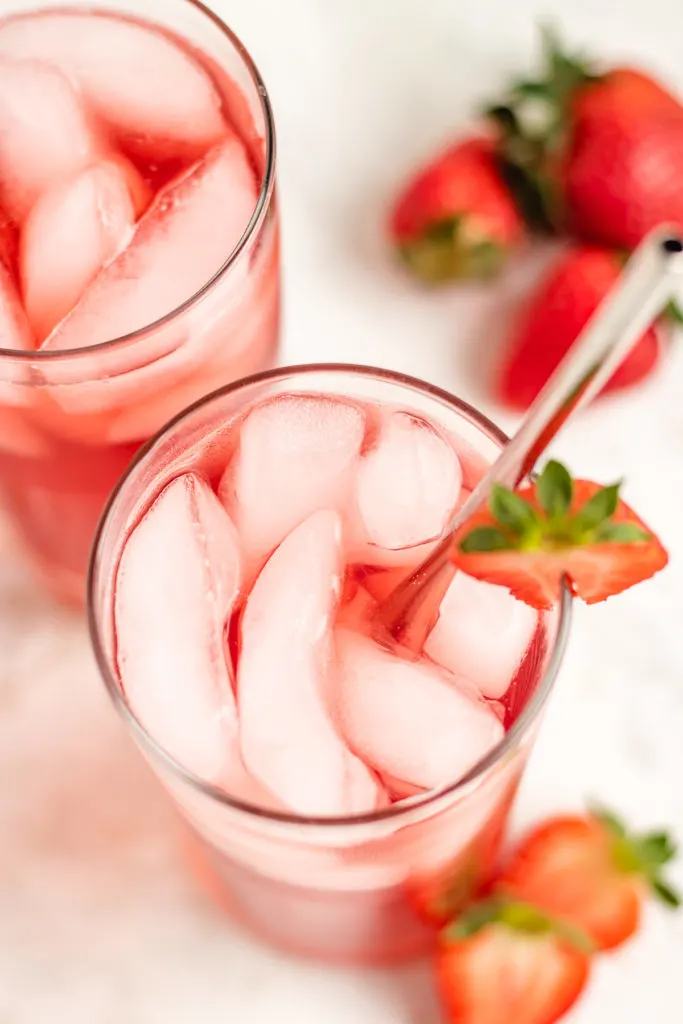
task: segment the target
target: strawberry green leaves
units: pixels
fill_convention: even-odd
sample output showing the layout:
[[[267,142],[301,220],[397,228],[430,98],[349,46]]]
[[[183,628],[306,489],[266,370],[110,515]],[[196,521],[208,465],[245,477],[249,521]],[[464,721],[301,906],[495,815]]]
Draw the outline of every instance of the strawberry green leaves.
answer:
[[[505,177],[531,229],[542,232],[555,232],[563,223],[563,202],[558,180],[557,163],[567,144],[571,123],[571,102],[579,89],[598,79],[586,62],[563,51],[558,38],[550,26],[541,26],[541,45],[544,61],[543,73],[538,78],[521,80],[513,84],[503,102],[491,105],[484,111],[500,135],[499,156]]]
[[[536,483],[536,491],[539,502],[549,517],[555,517],[565,515],[571,507],[573,496],[573,482],[571,476],[565,467],[558,461],[550,460]]]
[[[499,485],[495,485],[492,491],[490,506],[494,516],[500,523],[514,534],[521,537],[528,534],[536,533],[539,527],[539,518],[532,506],[515,493]]]
[[[593,952],[594,947],[589,937],[580,929],[548,914],[529,903],[494,895],[470,906],[464,914],[450,924],[443,934],[446,941],[466,940],[490,925],[499,925],[511,931],[530,936],[540,936],[550,934],[555,934],[576,948],[587,953]]]
[[[628,875],[637,875],[644,879],[655,896],[668,907],[674,909],[680,906],[681,898],[662,876],[662,868],[677,856],[677,846],[666,832],[653,832],[640,835],[630,833],[620,819],[611,812],[596,808],[592,813],[609,833],[613,842],[612,855],[615,866],[622,872]]]
[[[506,254],[503,246],[494,241],[472,239],[467,216],[460,215],[437,220],[425,227],[422,234],[399,245],[399,255],[417,277],[429,284],[437,284],[456,278],[490,279],[496,276],[502,268]]]
[[[673,323],[678,326],[683,325],[683,311],[680,306],[675,300],[671,300],[665,308],[664,313],[667,318]]]
[[[460,551],[466,554],[499,551],[557,551],[565,548],[582,547],[599,544],[634,544],[647,542],[651,536],[635,524],[613,521],[619,502],[620,482],[597,490],[579,509],[574,509],[574,483],[567,469],[559,462],[550,460],[536,481],[531,501],[500,485],[493,485],[489,506],[495,525],[476,527],[461,540]]]
[[[459,548],[465,554],[490,552],[497,551],[510,550],[514,547],[510,542],[508,536],[501,530],[494,527],[480,527],[471,531],[462,541]]]

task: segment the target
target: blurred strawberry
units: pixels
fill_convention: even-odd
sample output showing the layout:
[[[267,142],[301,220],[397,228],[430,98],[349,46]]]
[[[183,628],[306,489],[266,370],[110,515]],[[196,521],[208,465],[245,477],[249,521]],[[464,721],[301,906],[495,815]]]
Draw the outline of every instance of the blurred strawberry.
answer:
[[[456,278],[490,278],[500,270],[510,251],[521,241],[524,231],[523,223],[501,177],[492,140],[481,137],[456,143],[418,173],[399,196],[391,214],[389,229],[392,242],[411,271],[426,282],[437,283]]]
[[[638,928],[644,899],[649,892],[669,907],[677,908],[680,899],[663,878],[662,869],[675,855],[677,848],[665,832],[657,832],[639,836],[631,834],[614,815],[603,811],[583,816],[567,816],[550,819],[532,831],[513,853],[496,884],[497,889],[511,898],[532,902],[547,913],[582,930],[599,950],[615,948],[631,937]]]
[[[553,1024],[573,1006],[585,988],[590,972],[590,946],[581,934],[525,903],[500,900],[492,900],[472,906],[464,916],[442,932],[436,959],[436,973],[438,988],[447,1021],[452,1024]]]
[[[544,33],[546,70],[540,79],[516,83],[505,102],[488,111],[502,131],[501,154],[509,181],[528,218],[538,226],[572,230],[587,240],[632,249],[648,231],[667,220],[683,224],[683,106],[663,86],[642,71],[628,67],[615,68],[600,76],[590,64],[564,53],[551,32]]]
[[[622,119],[596,120],[577,131],[567,158],[564,188],[569,226],[581,237],[614,246],[635,247],[649,231],[663,223],[672,222],[683,225],[683,121],[681,114],[665,111],[638,122]]]
[[[638,69],[630,67],[616,67],[601,76],[591,78],[586,71],[586,80],[572,95],[572,117],[575,125],[586,128],[590,121],[600,122],[606,119],[633,122],[649,117],[665,114],[680,117],[683,113],[683,107],[677,98],[651,76]]]
[[[506,351],[496,384],[496,392],[499,400],[523,410],[532,402],[568,351],[594,312],[617,281],[624,264],[624,256],[609,250],[584,246],[574,248],[563,255],[532,295],[522,312]],[[666,322],[661,322],[649,328],[605,386],[603,393],[630,387],[647,378],[654,370],[660,358],[662,336],[667,332]],[[679,316],[674,306],[670,306],[671,318]]]

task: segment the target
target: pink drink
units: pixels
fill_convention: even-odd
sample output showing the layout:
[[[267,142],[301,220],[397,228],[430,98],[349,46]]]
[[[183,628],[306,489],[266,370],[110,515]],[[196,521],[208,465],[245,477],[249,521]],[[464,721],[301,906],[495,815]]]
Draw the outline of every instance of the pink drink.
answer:
[[[229,910],[266,939],[305,955],[342,962],[382,962],[418,955],[433,941],[427,919],[463,902],[490,872],[505,822],[564,643],[567,607],[541,617],[501,589],[457,574],[420,660],[407,663],[377,646],[369,634],[376,603],[427,554],[504,440],[495,428],[457,400],[408,378],[360,368],[306,367],[252,378],[207,398],[169,426],[126,475],[112,501],[95,550],[89,583],[94,644],[106,682],[160,777],[191,826],[193,862]]]
[[[273,364],[277,349],[279,314],[279,250],[274,188],[274,139],[271,109],[256,70],[238,41],[214,15],[191,0],[158,0],[155,23],[143,19],[151,4],[136,0],[125,5],[94,3],[13,14],[14,3],[4,3],[0,31],[0,381],[0,492],[48,585],[63,598],[80,601],[91,539],[106,498],[134,453],[170,416],[214,387]]]

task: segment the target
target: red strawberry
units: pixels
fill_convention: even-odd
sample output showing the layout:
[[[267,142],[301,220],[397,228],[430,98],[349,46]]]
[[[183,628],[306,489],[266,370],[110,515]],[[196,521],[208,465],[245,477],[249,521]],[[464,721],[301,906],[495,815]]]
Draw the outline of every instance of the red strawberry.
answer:
[[[498,272],[511,249],[519,243],[523,235],[523,223],[503,182],[496,160],[494,142],[485,138],[473,138],[453,145],[417,174],[398,198],[390,218],[390,235],[403,259],[417,276],[433,284],[453,278],[488,278]]]
[[[623,267],[623,258],[611,251],[596,248],[580,247],[571,250],[559,260],[523,309],[506,352],[496,385],[497,396],[506,403],[524,410],[532,402],[568,351],[590,318],[616,282]],[[660,356],[660,335],[665,333],[664,324],[648,330],[604,387],[603,392],[614,391],[632,386],[648,377],[658,364]]]
[[[564,171],[564,190],[569,227],[583,238],[614,246],[635,247],[649,231],[666,222],[683,223],[683,112],[658,112],[642,121],[630,121],[607,117],[576,128]]]
[[[558,1020],[577,1000],[586,985],[590,969],[590,956],[579,936],[532,907],[522,903],[493,900],[472,907],[467,915],[442,933],[436,964],[438,988],[450,1024],[549,1024]]]
[[[676,98],[650,76],[634,68],[617,68],[599,76],[591,66],[564,53],[551,33],[545,33],[546,70],[541,79],[515,84],[505,102],[489,110],[502,132],[500,151],[508,177],[527,213],[536,222],[556,229],[568,227],[587,240],[615,247],[633,248],[647,232],[664,221],[683,222],[683,108]],[[541,116],[529,118],[530,109]]]
[[[668,557],[664,548],[632,510],[619,497],[619,483],[605,488],[588,481],[574,480],[559,462],[550,461],[534,485],[523,486],[516,494],[499,485],[494,487],[489,505],[473,515],[463,527],[455,558],[460,569],[473,577],[507,587],[516,597],[539,609],[550,609],[559,599],[564,580],[568,578],[574,593],[590,604],[602,601],[652,576],[667,565]]]
[[[683,107],[677,98],[651,76],[638,69],[630,67],[618,67],[579,86],[572,95],[571,115],[574,125],[585,128],[590,120],[601,121],[605,118],[620,120],[631,123],[644,117],[650,117],[665,113],[679,117],[683,115]]]
[[[530,833],[517,849],[496,883],[498,890],[513,898],[531,902],[548,913],[583,930],[598,949],[613,949],[631,936],[638,928],[643,899],[649,889],[669,906],[678,906],[678,898],[661,877],[661,867],[675,855],[675,849],[665,832],[632,837],[613,815],[597,813],[586,817],[560,817],[550,820]]]

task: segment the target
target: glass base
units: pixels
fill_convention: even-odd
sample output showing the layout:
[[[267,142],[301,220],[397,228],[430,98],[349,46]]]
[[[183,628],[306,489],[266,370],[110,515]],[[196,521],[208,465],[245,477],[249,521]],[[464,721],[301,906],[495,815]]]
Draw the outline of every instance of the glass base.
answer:
[[[188,828],[186,835],[186,858],[201,887],[221,909],[264,942],[294,956],[321,963],[343,966],[390,966],[421,958],[433,951],[440,927],[459,913],[489,883],[497,862],[511,805],[517,786],[515,781],[492,815],[467,845],[430,872],[414,873],[398,884],[355,890],[345,886],[343,869],[336,889],[297,884],[264,875],[220,852]],[[387,864],[387,878],[395,873]],[[381,869],[381,854],[374,864]]]
[[[259,940],[289,955],[328,965],[344,967],[379,967],[396,965],[422,958],[433,950],[437,934],[433,927],[420,920],[408,904],[404,890],[399,888],[369,892],[328,892],[305,889],[262,877],[217,854],[196,838],[189,835],[186,844],[186,856],[190,869],[203,890],[220,909]]]

